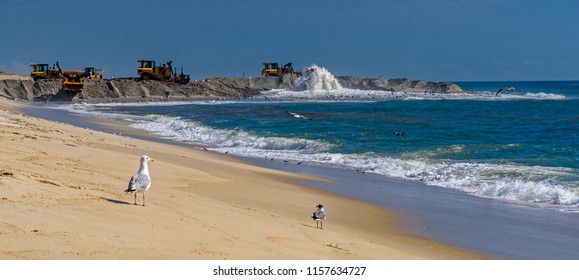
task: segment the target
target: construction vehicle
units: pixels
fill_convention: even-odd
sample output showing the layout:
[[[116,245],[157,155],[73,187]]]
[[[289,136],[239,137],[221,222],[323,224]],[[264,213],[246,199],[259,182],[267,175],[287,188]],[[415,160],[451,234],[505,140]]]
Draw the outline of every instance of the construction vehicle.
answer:
[[[176,74],[172,67],[172,61],[167,62],[167,63],[160,66],[156,65],[155,61],[147,60],[138,60],[140,66],[137,70],[138,75],[140,76],[140,80],[152,80],[185,84],[187,84],[190,80],[190,74],[183,74],[183,69],[181,69],[181,74]]]
[[[261,74],[263,77],[274,76],[281,76],[285,74],[296,74],[297,76],[301,76],[301,71],[294,71],[291,62],[286,64],[282,67],[281,66],[280,68],[278,63],[266,62],[261,63],[264,65],[264,69],[262,69]]]
[[[82,91],[84,83],[84,74],[85,72],[78,70],[64,70],[66,71],[62,71],[63,80],[62,81],[62,88],[65,92],[76,93]]]
[[[30,77],[35,81],[42,79],[61,79],[62,77],[62,72],[58,63],[57,61],[56,66],[49,67],[49,65],[47,64],[30,64],[33,69],[31,73],[30,72]]]
[[[84,70],[84,75],[83,73],[84,78],[87,78],[93,80],[102,80],[104,77],[104,69],[100,68],[89,67],[85,67]]]

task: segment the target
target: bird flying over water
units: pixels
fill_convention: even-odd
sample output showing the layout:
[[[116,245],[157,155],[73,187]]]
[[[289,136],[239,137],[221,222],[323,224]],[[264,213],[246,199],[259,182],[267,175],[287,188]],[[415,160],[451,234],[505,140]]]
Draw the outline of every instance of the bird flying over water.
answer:
[[[316,222],[316,226],[318,229],[318,223],[320,223],[320,228],[323,229],[323,222],[326,218],[326,214],[323,205],[319,204],[318,206],[317,204],[317,210],[313,213],[312,217]]]
[[[147,161],[155,161],[146,155],[142,155],[140,159],[140,167],[137,173],[132,176],[128,185],[128,187],[125,191],[125,193],[134,193],[135,201],[134,205],[137,205],[137,193],[142,191],[143,195],[143,206],[145,206],[145,192],[150,188],[151,184],[151,178],[149,174]]]
[[[290,112],[286,110],[286,112],[287,114],[296,118],[300,118],[308,120],[313,120],[310,118],[308,118],[302,115],[296,113]]]
[[[505,90],[506,91],[516,90],[516,88],[512,87],[504,87],[506,88],[502,88],[497,91],[495,95],[496,97],[501,91]]]

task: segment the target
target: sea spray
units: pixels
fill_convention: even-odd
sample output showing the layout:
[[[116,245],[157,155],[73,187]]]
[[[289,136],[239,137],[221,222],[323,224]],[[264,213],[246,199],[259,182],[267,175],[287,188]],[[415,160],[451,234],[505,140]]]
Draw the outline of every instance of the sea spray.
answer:
[[[334,77],[330,71],[323,67],[318,66],[314,64],[306,69],[306,76],[303,76],[297,79],[292,87],[292,90],[297,91],[333,91],[342,90],[342,86],[339,84],[338,80]]]

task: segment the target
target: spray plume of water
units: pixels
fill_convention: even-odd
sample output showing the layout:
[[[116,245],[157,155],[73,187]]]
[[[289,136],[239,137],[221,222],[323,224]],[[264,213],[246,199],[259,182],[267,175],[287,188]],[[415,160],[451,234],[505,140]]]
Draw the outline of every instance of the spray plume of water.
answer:
[[[342,86],[339,84],[338,80],[334,77],[330,71],[323,67],[320,67],[314,64],[307,68],[306,69],[306,75],[295,80],[292,90],[299,91],[323,91],[338,90],[342,90]]]

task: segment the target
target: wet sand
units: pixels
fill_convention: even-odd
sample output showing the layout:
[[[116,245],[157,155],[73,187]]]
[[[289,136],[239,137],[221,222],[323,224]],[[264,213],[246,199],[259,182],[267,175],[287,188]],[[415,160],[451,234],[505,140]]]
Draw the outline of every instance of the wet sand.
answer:
[[[3,159],[0,166],[0,210],[3,214],[0,226],[0,259],[254,259],[379,259],[481,259],[485,256],[409,234],[404,230],[415,221],[407,215],[344,196],[304,186],[298,182],[323,182],[323,178],[256,166],[229,156],[206,152],[188,147],[128,137],[22,115],[22,104],[0,100],[0,137]],[[150,168],[153,184],[147,195],[147,206],[133,205],[133,196],[124,194],[129,178],[138,169],[138,159],[144,153],[155,159]],[[317,228],[310,216],[318,203],[324,203],[329,214],[323,230]]]

